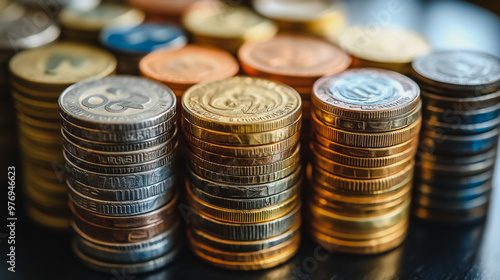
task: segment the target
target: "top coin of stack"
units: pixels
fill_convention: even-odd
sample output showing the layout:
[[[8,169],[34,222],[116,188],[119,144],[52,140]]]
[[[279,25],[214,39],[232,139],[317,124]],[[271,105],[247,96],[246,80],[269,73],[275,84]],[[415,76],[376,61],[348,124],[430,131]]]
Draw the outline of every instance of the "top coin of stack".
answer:
[[[171,90],[152,81],[130,76],[117,76],[80,82],[66,89],[59,99],[65,160],[69,174],[67,181],[73,218],[72,228],[77,232],[72,248],[83,263],[97,270],[109,272],[115,269],[128,273],[147,272],[158,268],[173,260],[180,247],[179,238],[180,230],[178,217],[175,210],[177,197],[175,164],[177,142],[176,138],[175,97]]]
[[[345,11],[340,1],[320,0],[305,1],[301,0],[253,0],[253,6],[258,13],[276,22],[280,28],[280,32],[286,32],[303,33],[328,38],[336,38],[344,28],[347,20]]]
[[[134,7],[145,12],[147,21],[158,22],[170,22],[181,23],[182,19],[182,15],[189,6],[197,2],[204,1],[214,1],[212,0],[167,0],[169,1],[161,0],[128,0],[129,3]]]
[[[127,6],[109,3],[110,4],[102,4],[92,9],[80,9],[69,7],[62,10],[58,17],[63,29],[63,36],[65,40],[75,41],[85,43],[99,45],[99,32],[107,26],[120,24],[135,25],[142,23],[145,17],[144,13],[140,11]]]
[[[183,17],[183,26],[193,35],[193,39],[195,43],[223,49],[231,53],[235,54],[241,45],[249,41],[260,41],[272,38],[276,33],[278,29],[274,23],[256,14],[250,10],[244,7],[232,7],[219,2],[200,2],[191,6],[185,13]]]
[[[311,233],[319,244],[336,251],[361,254],[372,254],[387,251],[401,244],[405,238],[408,226],[409,209],[415,153],[417,148],[421,119],[420,114],[421,106],[419,88],[412,80],[402,75],[391,71],[372,69],[354,69],[332,76],[323,77],[316,82],[314,87],[312,128],[315,133],[311,146],[314,156],[313,162],[307,171],[312,187],[308,212],[310,216]]]
[[[286,261],[294,255],[300,242],[300,201],[299,194],[301,179],[301,170],[298,140],[300,136],[301,118],[300,97],[292,88],[266,80],[246,77],[236,77],[218,81],[199,84],[189,89],[183,96],[183,132],[189,148],[188,158],[189,178],[187,185],[188,201],[193,210],[190,220],[188,235],[192,250],[204,260],[214,265],[230,269],[249,270],[269,268]]]
[[[346,29],[339,38],[339,45],[345,50],[353,56],[352,67],[369,67],[380,68],[395,71],[404,74],[409,74],[411,69],[411,62],[415,57],[426,54],[430,51],[430,47],[426,39],[421,35],[413,31],[398,27],[386,27],[373,32],[369,26],[354,26]]]
[[[81,80],[108,76],[114,73],[116,66],[116,60],[111,54],[93,47],[70,43],[59,43],[31,50],[25,50],[14,56],[10,62],[10,70],[12,74],[11,85],[18,115],[19,140],[23,157],[23,164],[25,172],[25,190],[29,199],[28,212],[38,222],[45,225],[59,228],[68,226],[67,189],[61,177],[64,162],[62,152],[60,127],[60,119],[57,102],[62,91],[72,84]]]
[[[419,154],[418,179],[415,186],[414,213],[417,217],[428,220],[451,223],[466,223],[484,219],[488,211],[494,168],[497,156],[497,147],[500,128],[500,58],[485,53],[470,51],[441,51],[417,58],[412,64],[413,74],[420,85],[425,108],[421,143],[421,150]]]
[[[139,75],[139,71],[138,66],[140,61],[146,54],[159,49],[173,50],[181,48],[187,43],[187,39],[183,32],[177,27],[173,25],[144,23],[136,26],[127,26],[121,25],[108,27],[101,31],[100,38],[101,43],[117,57],[118,63],[117,74]]]

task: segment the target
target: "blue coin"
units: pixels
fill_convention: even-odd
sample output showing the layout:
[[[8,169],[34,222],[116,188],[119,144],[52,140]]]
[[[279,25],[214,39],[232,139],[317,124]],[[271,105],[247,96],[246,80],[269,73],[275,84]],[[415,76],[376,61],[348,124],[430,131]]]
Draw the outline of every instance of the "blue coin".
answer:
[[[187,39],[183,31],[175,25],[147,23],[134,26],[111,26],[101,31],[100,38],[102,44],[111,49],[118,51],[129,53],[145,54],[161,48],[179,48],[183,46],[187,43]]]

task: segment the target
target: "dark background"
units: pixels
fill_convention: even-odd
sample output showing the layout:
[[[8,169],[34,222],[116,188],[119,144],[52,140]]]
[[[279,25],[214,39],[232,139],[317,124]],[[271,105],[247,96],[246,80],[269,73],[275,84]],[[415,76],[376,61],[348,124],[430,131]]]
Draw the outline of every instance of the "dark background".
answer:
[[[308,237],[304,237],[299,253],[290,261],[273,269],[255,272],[234,272],[215,268],[204,263],[198,259],[186,248],[175,262],[156,273],[140,276],[124,275],[118,271],[111,275],[96,273],[80,265],[69,249],[70,234],[46,230],[37,226],[19,209],[16,233],[16,273],[6,272],[6,236],[7,230],[3,225],[0,229],[0,242],[1,250],[0,279],[109,279],[123,280],[142,279],[198,279],[211,280],[236,279],[240,280],[293,279],[449,279],[500,279],[500,195],[499,184],[500,178],[496,176],[493,202],[486,223],[466,227],[448,226],[412,221],[408,238],[402,246],[390,252],[374,256],[355,256],[326,252],[312,242]],[[500,20],[495,14],[465,2],[457,1],[433,1],[399,0],[403,8],[402,12],[396,15],[391,15],[390,24],[398,24],[417,30],[427,36],[435,49],[468,48],[486,51],[500,56]],[[388,1],[368,0],[347,1],[351,23],[377,23],[376,15],[386,9]],[[475,1],[500,15],[500,3],[496,1]],[[2,206],[6,206],[6,191],[1,194]],[[18,187],[17,192],[18,200],[23,196]],[[5,210],[2,210],[0,218],[4,221]],[[19,164],[16,172],[21,173]]]

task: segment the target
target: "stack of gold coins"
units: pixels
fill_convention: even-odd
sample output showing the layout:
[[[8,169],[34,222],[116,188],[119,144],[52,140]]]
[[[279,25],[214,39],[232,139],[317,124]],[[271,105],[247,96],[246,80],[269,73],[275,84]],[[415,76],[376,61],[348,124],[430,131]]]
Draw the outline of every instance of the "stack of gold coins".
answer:
[[[76,234],[71,247],[79,259],[90,268],[108,273],[117,270],[126,273],[144,273],[160,268],[174,259],[180,248],[180,222],[176,211],[177,192],[175,170],[177,140],[175,96],[171,90],[155,82],[132,76],[116,76],[80,82],[66,89],[58,100],[62,119],[63,153],[68,171],[67,182],[70,200],[69,204],[73,215],[72,226]]]
[[[145,12],[147,21],[160,22],[170,22],[181,23],[182,15],[189,6],[197,2],[204,1],[206,2],[214,0],[167,0],[169,1],[161,0],[127,0],[132,6]]]
[[[484,53],[471,51],[441,51],[418,58],[412,64],[414,75],[422,90],[422,96],[424,104],[421,146],[417,155],[418,162],[418,179],[415,186],[414,205],[413,212],[415,216],[427,220],[449,223],[468,223],[484,219],[487,214],[493,180],[494,166],[496,161],[500,119],[500,58]]]
[[[236,77],[218,81],[199,84],[189,89],[183,96],[183,131],[189,150],[188,157],[189,179],[186,183],[187,198],[192,211],[189,222],[188,236],[192,250],[205,261],[219,267],[241,270],[255,270],[273,267],[291,258],[297,251],[300,240],[300,200],[301,168],[298,143],[301,124],[300,96],[290,87],[266,80],[247,77]]]
[[[426,39],[421,35],[413,31],[398,27],[387,27],[374,30],[369,26],[353,26],[345,30],[340,37],[338,42],[340,46],[353,56],[352,67],[369,67],[380,68],[395,71],[404,74],[409,74],[411,69],[411,62],[415,57],[426,54],[430,51],[430,47]]]
[[[64,161],[62,153],[60,126],[60,120],[57,101],[62,91],[73,83],[90,78],[104,77],[114,73],[116,66],[116,60],[112,55],[96,48],[70,43],[58,43],[45,47],[23,51],[14,56],[10,62],[10,70],[12,74],[11,85],[18,117],[19,141],[23,160],[25,187],[25,192],[28,198],[28,214],[37,222],[43,225],[56,228],[68,228],[69,211],[67,209],[67,189],[62,178],[64,171]]]
[[[321,245],[335,251],[357,254],[377,254],[394,248],[403,242],[407,233],[415,152],[418,145],[418,136],[421,124],[421,105],[418,85],[407,77],[392,71],[373,69],[352,69],[336,75],[323,77],[315,83],[313,97],[314,111],[312,125],[314,133],[314,140],[311,144],[315,160],[308,168],[307,172],[311,185],[309,196],[308,214],[310,230],[313,237]]]
[[[280,32],[284,32],[303,33],[328,38],[337,38],[345,27],[347,20],[347,16],[344,7],[340,1],[322,0],[312,0],[308,1],[298,0],[253,0],[253,6],[258,13],[276,22],[279,26]]]
[[[101,44],[112,52],[117,58],[118,62],[117,73],[129,75],[139,75],[139,63],[142,58],[149,53],[158,49],[173,50],[178,49],[186,45],[187,39],[182,30],[174,25],[146,23],[135,26],[125,26],[121,25],[108,27],[101,31],[100,38]]]
[[[178,103],[178,111],[182,111],[180,103],[183,93],[192,86],[198,83],[218,80],[228,78],[237,74],[239,70],[239,65],[236,59],[230,54],[225,51],[208,47],[192,45],[188,45],[180,49],[173,51],[160,51],[152,53],[144,57],[139,64],[139,68],[143,76],[162,83],[172,89],[177,97]]]
[[[219,2],[201,2],[190,6],[183,16],[183,25],[192,35],[194,42],[198,44],[210,46],[226,50],[231,53],[236,53],[240,46],[249,41],[260,41],[272,38],[277,33],[278,28],[273,22],[258,15],[246,8],[241,6],[232,7]]]
[[[101,30],[108,26],[121,24],[125,24],[130,26],[137,25],[143,22],[145,17],[143,12],[124,5],[109,3],[105,3],[91,9],[80,9],[69,7],[66,8],[61,11],[58,17],[63,29],[63,38],[66,40],[84,43],[99,45],[99,34]]]

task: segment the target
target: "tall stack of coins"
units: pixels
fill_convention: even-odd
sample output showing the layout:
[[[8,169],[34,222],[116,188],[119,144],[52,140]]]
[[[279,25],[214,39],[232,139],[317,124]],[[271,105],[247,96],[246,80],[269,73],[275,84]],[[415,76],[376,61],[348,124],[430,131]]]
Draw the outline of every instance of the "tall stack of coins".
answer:
[[[44,47],[23,51],[14,56],[10,62],[10,70],[12,74],[11,86],[18,118],[19,140],[23,161],[25,192],[28,198],[28,213],[34,220],[43,225],[58,228],[68,227],[69,212],[67,208],[67,189],[61,176],[64,172],[64,161],[62,153],[60,126],[60,119],[58,111],[58,98],[62,91],[73,83],[90,78],[104,77],[114,73],[116,66],[116,59],[110,54],[97,48],[69,43],[59,43]]]
[[[312,0],[308,1],[298,0],[253,0],[253,6],[258,13],[272,20],[277,23],[281,32],[303,33],[328,38],[335,38],[339,36],[347,21],[347,16],[344,7],[340,1],[322,0]]]
[[[167,0],[169,1],[161,0],[127,0],[132,6],[145,12],[147,21],[160,22],[170,22],[181,23],[182,15],[189,6],[197,2],[204,1],[213,1],[211,0]]]
[[[190,151],[188,155],[189,179],[186,183],[188,202],[193,211],[189,221],[188,237],[193,252],[209,264],[230,269],[249,270],[269,268],[284,262],[294,255],[300,242],[300,200],[301,168],[298,143],[301,124],[300,96],[291,88],[268,80],[245,77],[236,77],[218,81],[199,84],[189,89],[183,96],[183,132]]]
[[[136,75],[140,74],[138,66],[140,61],[146,54],[159,49],[173,50],[181,48],[187,43],[187,39],[183,32],[177,27],[173,25],[147,23],[134,26],[111,26],[101,31],[100,38],[101,44],[111,51],[117,58],[118,62],[117,73],[119,74]]]
[[[421,144],[418,155],[418,172],[414,200],[414,215],[422,219],[450,223],[468,223],[484,219],[487,213],[492,185],[492,180],[497,153],[500,118],[500,59],[484,53],[469,51],[444,51],[430,54],[416,59],[412,64],[414,75],[422,90],[422,96],[425,106],[423,112],[424,117]]]
[[[62,128],[64,156],[68,171],[67,184],[69,188],[70,208],[73,214],[72,226],[76,234],[72,244],[73,251],[84,264],[96,270],[107,272],[118,270],[124,273],[143,273],[160,268],[173,260],[180,248],[180,225],[176,209],[177,195],[175,169],[175,163],[177,142],[176,137],[175,96],[170,89],[151,81],[131,76],[117,76],[77,83],[64,91],[59,100]]]
[[[314,161],[307,171],[312,187],[309,196],[309,206],[308,211],[311,234],[320,245],[335,251],[357,254],[377,254],[394,248],[403,242],[407,233],[415,152],[418,145],[418,136],[421,124],[421,105],[418,85],[407,77],[392,71],[372,69],[352,69],[336,75],[323,77],[315,83],[313,97],[314,111],[312,125],[314,133],[314,140],[311,144],[314,156]]]
[[[146,56],[140,62],[139,67],[142,74],[146,77],[162,83],[172,89],[177,97],[178,103],[178,111],[181,111],[181,99],[184,92],[189,88],[197,83],[213,81],[228,78],[237,74],[239,70],[239,65],[237,60],[230,54],[225,51],[208,47],[192,45],[188,45],[180,49],[173,51],[163,52],[157,51]]]
[[[91,9],[79,9],[68,7],[62,10],[58,17],[63,29],[62,28],[64,40],[74,41],[84,43],[99,45],[99,34],[101,30],[108,26],[122,24],[126,24],[130,26],[137,25],[143,22],[145,17],[143,12],[124,5],[109,3],[105,3]]]
[[[236,53],[240,46],[249,41],[258,41],[267,40],[273,37],[277,33],[278,28],[273,22],[258,15],[246,8],[241,6],[233,7],[224,4],[220,2],[200,2],[188,8],[183,17],[183,25],[192,35],[195,43],[223,49],[231,53]]]
[[[415,57],[426,54],[430,51],[430,47],[426,39],[421,35],[413,31],[398,27],[389,27],[378,29],[375,33],[370,26],[353,26],[345,30],[339,38],[339,42],[340,46],[353,56],[352,67],[369,67],[380,68],[395,71],[404,74],[409,74],[411,70],[411,62]]]

